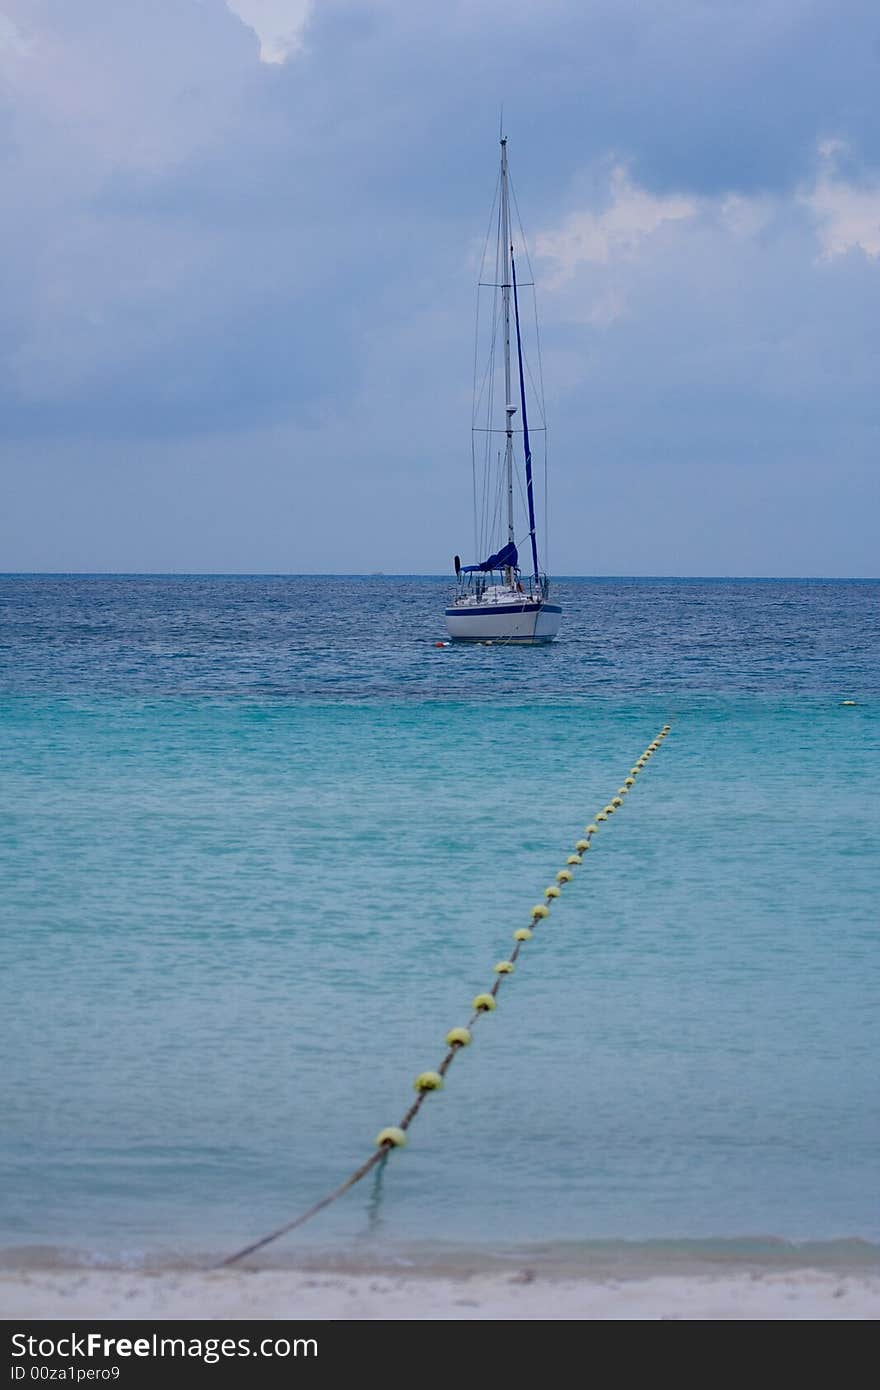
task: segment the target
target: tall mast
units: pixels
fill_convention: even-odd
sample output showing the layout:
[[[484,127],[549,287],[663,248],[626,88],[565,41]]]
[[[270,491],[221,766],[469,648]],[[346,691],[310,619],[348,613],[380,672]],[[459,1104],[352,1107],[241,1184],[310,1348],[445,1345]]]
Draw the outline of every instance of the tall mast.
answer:
[[[505,462],[508,511],[508,542],[515,542],[514,521],[513,471],[513,416],[517,410],[511,399],[510,305],[511,278],[510,273],[510,233],[506,137],[501,135],[501,221],[500,232],[502,256],[501,262],[502,268],[503,331],[504,353],[506,442]],[[507,584],[513,583],[513,570],[509,565],[504,572]]]

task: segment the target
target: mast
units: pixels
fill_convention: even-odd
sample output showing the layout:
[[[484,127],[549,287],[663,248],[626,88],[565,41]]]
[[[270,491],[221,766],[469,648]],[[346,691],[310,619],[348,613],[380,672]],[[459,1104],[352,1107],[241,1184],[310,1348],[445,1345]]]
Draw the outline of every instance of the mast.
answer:
[[[513,469],[513,416],[517,410],[511,399],[510,305],[510,233],[508,187],[507,139],[501,134],[501,177],[500,232],[502,255],[502,283],[504,363],[505,379],[505,412],[506,434],[505,469],[507,495],[508,531],[508,543],[515,543],[514,520]],[[509,565],[505,571],[506,584],[513,584],[513,570]]]

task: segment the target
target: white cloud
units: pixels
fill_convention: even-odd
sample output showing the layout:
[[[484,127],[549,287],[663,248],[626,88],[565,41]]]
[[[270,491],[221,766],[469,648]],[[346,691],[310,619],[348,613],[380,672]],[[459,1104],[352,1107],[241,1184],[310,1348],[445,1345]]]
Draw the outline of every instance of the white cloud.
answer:
[[[674,193],[656,195],[634,183],[623,163],[610,166],[607,188],[598,210],[583,207],[569,212],[555,227],[545,228],[535,239],[536,254],[543,265],[540,281],[560,321],[606,327],[633,313],[639,302],[654,296],[658,276],[666,275],[683,259],[702,259],[719,286],[750,247],[759,255],[762,244],[787,239],[811,256],[804,268],[858,251],[871,261],[880,261],[880,177],[846,178],[839,169],[848,147],[836,138],[817,144],[817,162],[811,179],[795,190],[747,195],[736,193],[697,196]]]
[[[255,32],[260,41],[260,60],[268,64],[282,64],[302,46],[302,35],[313,8],[313,0],[227,0],[227,7]]]
[[[30,45],[22,32],[15,24],[10,17],[0,12],[0,58],[6,52],[22,56],[28,53]]]
[[[819,146],[820,168],[813,187],[802,194],[801,201],[810,209],[815,221],[822,259],[828,261],[858,249],[872,259],[880,258],[880,181],[876,178],[857,183],[842,178],[838,171],[838,156],[845,152],[846,146],[840,140],[827,140]]]
[[[720,218],[724,227],[736,236],[746,239],[754,238],[770,223],[775,211],[773,200],[769,197],[749,197],[732,193],[720,201]]]
[[[679,195],[656,196],[632,184],[624,166],[618,165],[612,169],[610,184],[610,204],[600,213],[584,210],[571,212],[558,228],[540,233],[534,242],[537,255],[552,265],[551,288],[557,288],[571,277],[580,266],[586,263],[607,264],[635,256],[641,245],[666,223],[689,219],[696,214],[699,205],[695,199]]]

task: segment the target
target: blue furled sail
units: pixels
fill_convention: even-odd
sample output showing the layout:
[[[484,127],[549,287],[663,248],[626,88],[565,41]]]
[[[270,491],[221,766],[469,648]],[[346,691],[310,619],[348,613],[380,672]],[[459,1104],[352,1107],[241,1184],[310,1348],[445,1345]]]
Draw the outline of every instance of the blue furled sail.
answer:
[[[533,489],[532,460],[528,429],[522,348],[515,265],[512,245],[510,252],[517,346],[525,465],[529,528],[535,583],[539,581],[539,570],[536,539],[536,528]]]
[[[497,552],[481,563],[467,566],[461,566],[461,573],[475,572],[486,573],[507,568],[518,569],[518,552],[515,544],[510,542]]]

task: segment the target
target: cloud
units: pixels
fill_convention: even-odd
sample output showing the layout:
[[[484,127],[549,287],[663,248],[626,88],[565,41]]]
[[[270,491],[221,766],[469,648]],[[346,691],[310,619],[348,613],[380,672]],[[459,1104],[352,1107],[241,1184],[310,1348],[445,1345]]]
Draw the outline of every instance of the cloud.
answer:
[[[542,264],[544,289],[562,319],[608,328],[634,309],[634,294],[655,294],[655,277],[676,264],[684,248],[689,256],[702,249],[715,258],[715,276],[719,287],[726,279],[720,268],[736,265],[748,243],[757,249],[786,241],[790,248],[797,244],[799,258],[810,245],[823,262],[860,250],[870,260],[880,259],[880,178],[846,178],[839,170],[839,161],[848,153],[845,141],[827,138],[817,145],[813,171],[800,187],[771,194],[720,193],[715,196],[671,193],[660,196],[636,185],[625,165],[603,161],[592,179],[595,207],[582,207],[566,212],[555,226],[541,228],[535,239],[535,255]]]
[[[802,200],[814,216],[822,259],[829,261],[857,250],[874,259],[880,258],[880,177],[874,176],[858,182],[844,178],[838,173],[838,160],[848,152],[843,140],[825,140],[819,146],[821,165],[816,181],[802,195]]]
[[[549,264],[552,288],[557,288],[568,280],[583,263],[608,264],[636,255],[643,243],[666,224],[693,217],[698,209],[695,199],[677,195],[657,196],[633,185],[624,166],[616,164],[611,171],[609,203],[601,212],[582,210],[569,213],[557,229],[540,232],[535,241],[535,254]]]
[[[305,31],[313,6],[313,0],[227,0],[228,8],[256,33],[260,42],[259,60],[268,64],[283,64],[301,48]]]

